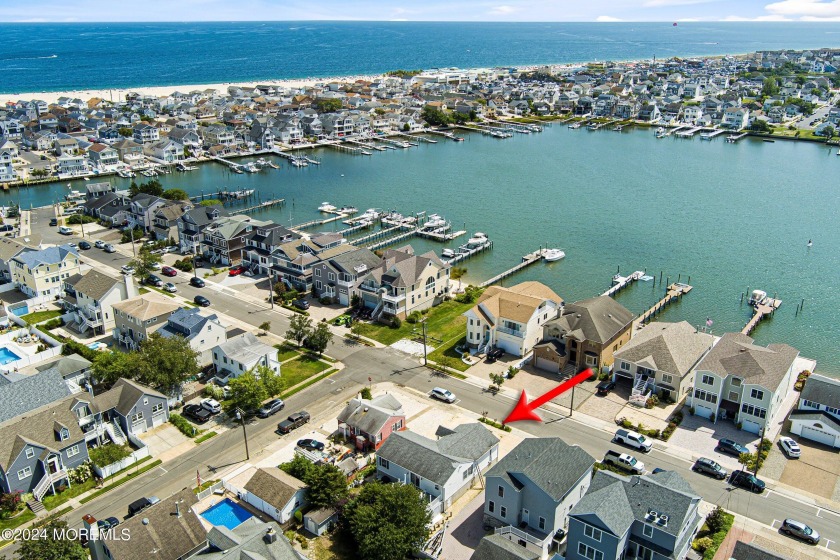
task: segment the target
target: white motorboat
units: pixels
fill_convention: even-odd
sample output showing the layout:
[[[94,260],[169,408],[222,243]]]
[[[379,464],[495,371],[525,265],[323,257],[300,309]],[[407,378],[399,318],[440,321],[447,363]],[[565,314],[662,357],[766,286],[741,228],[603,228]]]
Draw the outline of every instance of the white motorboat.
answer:
[[[440,216],[436,214],[430,214],[424,224],[423,228],[429,230],[433,230],[442,227],[446,225],[446,220]]]
[[[564,251],[557,249],[546,249],[543,253],[543,257],[547,262],[551,262],[558,261],[562,259],[566,256]]]
[[[333,205],[328,202],[323,202],[318,208],[319,211],[324,212],[332,212],[338,209],[337,208],[337,207]]]
[[[441,253],[442,257],[447,258],[452,258],[456,255],[455,254],[454,250],[448,248],[444,248]]]
[[[473,236],[468,239],[467,244],[468,246],[473,247],[479,246],[485,244],[488,240],[487,235],[481,232],[476,232]]]
[[[339,209],[339,213],[340,212],[344,214],[354,214],[358,212],[357,208],[353,206],[349,205],[345,205]]]

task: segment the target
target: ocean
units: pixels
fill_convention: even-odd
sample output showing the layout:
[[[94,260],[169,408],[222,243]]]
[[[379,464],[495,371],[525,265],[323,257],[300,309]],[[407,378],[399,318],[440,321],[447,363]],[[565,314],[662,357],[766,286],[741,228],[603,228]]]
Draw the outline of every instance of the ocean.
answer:
[[[10,93],[217,83],[381,73],[396,69],[461,68],[547,64],[745,53],[763,49],[799,49],[837,46],[840,41],[840,26],[836,23],[743,23],[644,23],[475,23],[415,22],[295,22],[131,23],[62,23],[0,24],[0,93]]]

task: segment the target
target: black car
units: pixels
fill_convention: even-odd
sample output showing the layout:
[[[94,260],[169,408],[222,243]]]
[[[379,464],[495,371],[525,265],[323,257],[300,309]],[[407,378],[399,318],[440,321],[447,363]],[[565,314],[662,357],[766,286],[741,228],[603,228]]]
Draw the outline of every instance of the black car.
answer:
[[[49,224],[51,226],[57,226],[58,223],[57,218],[51,218]]]
[[[128,517],[131,517],[160,501],[156,496],[152,496],[150,497],[144,497],[137,500],[129,504],[128,509]]]
[[[257,413],[257,416],[261,418],[266,418],[278,412],[284,408],[285,404],[281,399],[273,399],[262,406]]]
[[[211,304],[210,300],[203,296],[199,295],[198,295],[194,297],[194,303],[202,307],[206,307],[211,305]]]
[[[746,489],[759,494],[765,490],[765,483],[754,475],[747,471],[739,470],[737,471],[733,471],[728,482],[734,486]]]
[[[190,279],[189,284],[195,287],[202,288],[206,285],[203,279],[194,276]]]
[[[722,480],[726,478],[728,474],[726,470],[721,465],[714,461],[704,457],[700,457],[694,464],[692,468],[693,471],[710,475]]]
[[[0,225],[0,232],[9,232],[14,230],[16,228],[12,225],[8,224],[2,224],[4,225]]]
[[[732,440],[728,439],[722,439],[718,441],[717,450],[723,453],[731,455],[738,457],[743,453],[749,453],[748,449],[742,445]]]
[[[297,446],[306,449],[314,450],[319,451],[323,451],[325,447],[325,444],[317,440],[313,439],[302,439],[297,442]]]
[[[293,306],[299,309],[303,310],[307,310],[310,306],[309,302],[303,299],[297,299],[292,302]]]
[[[120,523],[119,519],[115,517],[109,517],[102,520],[97,520],[97,525],[100,530],[108,530],[113,528],[119,525]]]
[[[79,249],[86,250],[88,250],[92,248],[92,246],[89,242],[85,241],[80,241],[78,244]]]
[[[208,421],[213,415],[210,411],[199,405],[195,404],[190,404],[183,407],[183,416],[198,424],[202,424]]]
[[[489,352],[488,351],[486,362],[489,363],[493,363],[503,356],[506,352],[500,348],[495,348]]]
[[[614,389],[616,385],[614,381],[610,380],[605,380],[600,383],[596,387],[598,395],[606,396]]]
[[[151,274],[146,277],[145,282],[148,285],[159,287],[163,287],[163,281],[156,275]]]

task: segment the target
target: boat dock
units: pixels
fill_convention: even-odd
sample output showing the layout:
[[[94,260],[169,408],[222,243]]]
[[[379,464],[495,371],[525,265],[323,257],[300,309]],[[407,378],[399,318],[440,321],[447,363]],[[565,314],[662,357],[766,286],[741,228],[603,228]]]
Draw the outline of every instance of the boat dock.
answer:
[[[696,127],[685,130],[680,132],[676,133],[676,136],[682,138],[691,138],[696,133],[704,129],[702,127]]]
[[[731,135],[726,138],[726,141],[730,143],[734,143],[743,138],[749,134],[748,132],[743,132],[743,133],[736,135]]]
[[[498,282],[541,260],[546,249],[541,248],[536,251],[528,254],[522,257],[522,262],[478,285],[482,288],[489,286]]]
[[[241,209],[237,209],[236,212],[241,213],[248,213],[266,209],[277,206],[281,206],[285,203],[285,199],[281,198],[277,198],[261,202],[255,205]]]
[[[362,155],[362,149],[360,148],[345,145],[340,143],[324,141],[319,144],[320,146],[329,147],[333,148],[346,153],[350,153],[354,155]]]
[[[466,233],[464,230],[448,233],[444,231],[440,231],[440,229],[445,229],[440,227],[438,230],[430,231],[422,231],[418,230],[416,233],[419,237],[423,237],[438,241],[444,242],[452,240]]]
[[[408,148],[412,145],[406,141],[400,140],[396,140],[384,137],[380,137],[376,139],[383,143],[388,144],[395,147],[402,148]]]
[[[741,331],[742,334],[749,335],[764,318],[771,316],[782,304],[782,300],[773,298],[765,298],[764,300],[753,305],[754,313],[752,317]]]
[[[611,297],[631,284],[643,277],[645,273],[642,271],[637,271],[626,277],[616,274],[613,278],[612,285],[608,290],[601,294],[603,296],[609,296]]]
[[[375,224],[372,223],[374,222],[362,220],[364,221],[357,221],[357,224],[336,232],[336,233],[345,237],[351,234],[371,227]]]
[[[424,136],[419,135],[413,135],[398,131],[394,131],[392,134],[412,140],[418,140],[422,142],[431,143],[436,143],[439,141],[432,139],[428,138]]]
[[[442,259],[447,265],[452,265],[470,258],[475,255],[493,248],[493,241],[488,239],[485,243],[474,247],[469,247],[465,245],[460,246],[456,251],[455,256],[448,259]]]
[[[405,232],[388,238],[374,243],[365,247],[369,250],[373,251],[394,243],[398,242],[404,239],[411,237],[415,235],[417,231],[416,229],[412,229]]]
[[[678,282],[670,284],[667,288],[665,296],[634,320],[633,324],[635,328],[641,328],[642,325],[650,321],[654,316],[659,314],[665,307],[678,300],[685,294],[691,291],[693,287],[687,284]]]
[[[218,156],[214,156],[210,155],[209,158],[213,160],[228,166],[229,168],[238,170],[241,166],[238,164],[231,161]]]
[[[379,230],[368,235],[352,241],[352,244],[357,246],[361,244],[379,239],[404,228],[405,227],[401,225],[395,226]]]
[[[430,134],[435,134],[440,135],[454,141],[456,137],[453,133],[436,130],[430,129],[426,131],[424,131]]]
[[[329,218],[313,220],[311,221],[296,225],[290,227],[290,229],[298,231],[327,224],[341,219],[346,217],[346,214],[340,214]]]
[[[704,140],[710,140],[717,136],[726,132],[724,129],[714,129],[713,131],[700,134],[700,138]]]

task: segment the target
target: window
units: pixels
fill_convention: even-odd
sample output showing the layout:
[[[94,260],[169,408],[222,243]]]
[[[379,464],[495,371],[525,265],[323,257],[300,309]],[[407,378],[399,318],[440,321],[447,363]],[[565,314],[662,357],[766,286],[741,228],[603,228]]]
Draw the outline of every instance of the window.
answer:
[[[629,371],[629,363],[627,362],[622,361],[621,363],[620,361],[620,369],[624,370],[625,371]]]
[[[667,384],[671,384],[672,382],[673,376],[669,374],[663,374],[662,377],[662,382]]]
[[[603,560],[603,552],[595,549],[583,543],[579,543],[578,554],[590,560]]]
[[[379,460],[380,466],[384,468],[385,469],[389,469],[390,467],[390,462],[384,458],[380,457]]]
[[[713,404],[717,404],[717,395],[713,393],[698,389],[695,389],[694,394],[694,398],[705,401]]]
[[[545,528],[545,518],[541,517],[539,517],[539,519],[538,526],[540,530],[544,530]]]
[[[29,459],[33,458],[35,454],[35,450],[33,448],[29,447],[26,450],[25,455],[27,459]]]
[[[766,416],[766,410],[762,408],[754,406],[750,404],[744,403],[742,405],[741,412],[746,414],[764,419]]]
[[[17,474],[19,480],[23,480],[26,478],[30,477],[32,473],[31,469],[32,468],[27,466],[27,467],[18,471]]]
[[[764,392],[761,390],[756,389],[752,389],[751,392],[751,398],[758,400],[763,400],[764,396]]]
[[[737,402],[739,397],[738,393],[735,391],[730,391],[728,400],[735,402]]]
[[[500,514],[502,518],[506,518],[506,516],[507,510],[505,506],[502,506],[500,509]]]
[[[328,273],[328,278],[330,281],[334,281],[335,279],[335,274],[331,272]]]
[[[498,496],[503,498],[504,496],[504,489],[502,486],[498,486]]]
[[[602,537],[602,531],[592,526],[587,524],[584,528],[584,535],[596,541],[600,542]]]
[[[159,403],[152,406],[152,413],[153,415],[162,413],[163,411],[163,403]]]
[[[60,438],[62,441],[66,439],[69,439],[69,430],[66,428],[62,428],[60,432]]]
[[[417,487],[421,486],[420,485],[421,479],[418,475],[414,473],[410,473],[410,480],[411,484]]]
[[[493,501],[489,501],[488,506],[488,510],[491,514],[492,513],[495,511],[495,504]]]
[[[587,354],[585,357],[585,362],[587,366],[595,367],[596,366],[598,361],[596,356],[591,356]]]
[[[72,457],[78,454],[79,452],[79,448],[78,444],[73,446],[67,449],[66,453],[68,458]]]
[[[318,268],[317,267],[314,271],[314,273],[316,277],[320,277],[321,275],[321,270]]]
[[[132,415],[131,419],[132,423],[134,423],[142,421],[144,417],[143,412],[139,412],[133,415]]]
[[[652,537],[653,533],[653,527],[649,525],[645,524],[643,527],[643,535],[646,537]]]
[[[706,385],[712,385],[714,384],[714,380],[712,375],[704,374],[702,377],[702,383]]]
[[[731,385],[734,387],[740,387],[742,384],[742,380],[739,378],[733,378],[731,381]]]
[[[806,407],[814,408],[819,409],[820,407],[819,403],[816,403],[812,401],[806,400],[803,401],[803,406]]]

